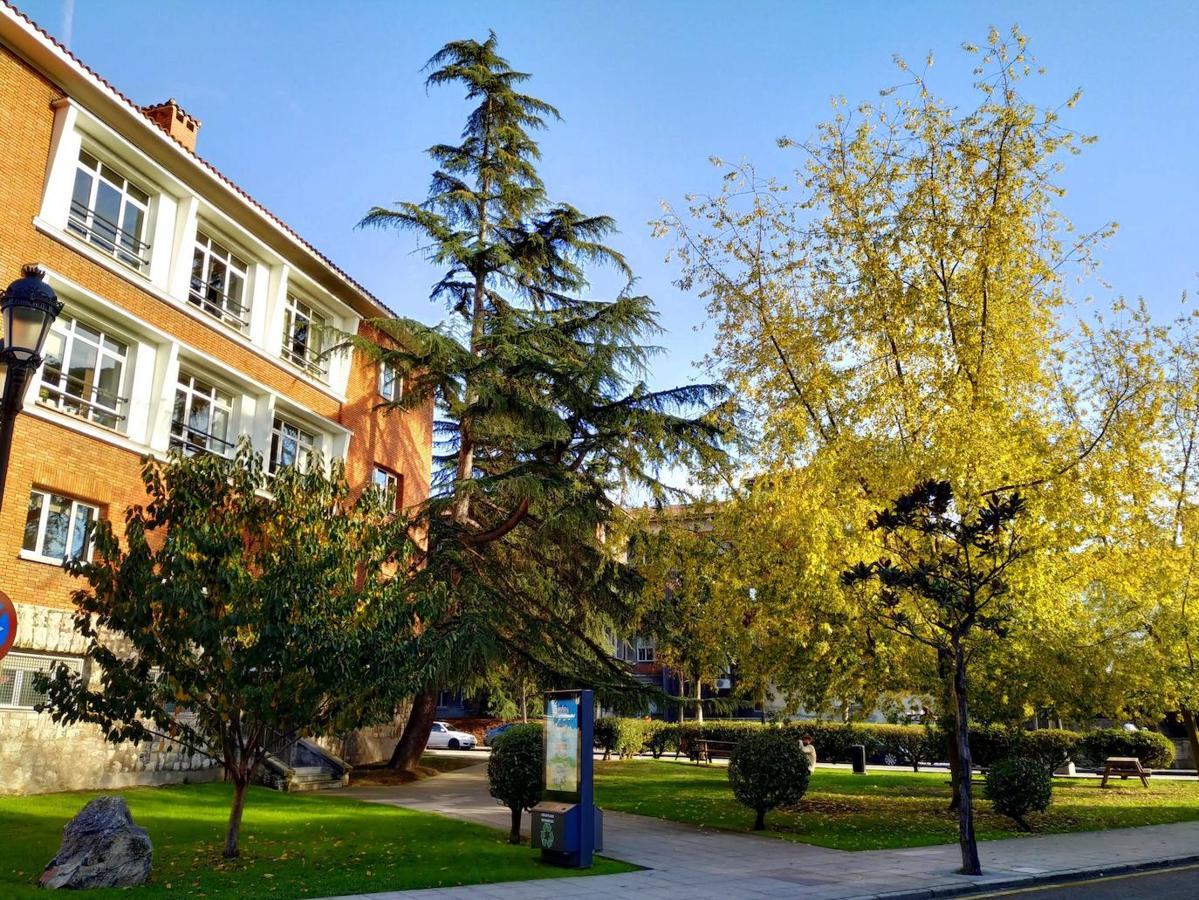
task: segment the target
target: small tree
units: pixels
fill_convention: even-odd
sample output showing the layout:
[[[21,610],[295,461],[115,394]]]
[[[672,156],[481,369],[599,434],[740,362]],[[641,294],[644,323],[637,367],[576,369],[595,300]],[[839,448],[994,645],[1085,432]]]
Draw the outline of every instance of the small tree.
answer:
[[[959,831],[963,874],[981,875],[973,818],[971,783],[972,767],[969,734],[967,663],[980,636],[1003,637],[1010,615],[1005,574],[1013,563],[1028,554],[1012,525],[1025,506],[1018,491],[1003,497],[991,495],[971,517],[955,509],[951,485],[943,481],[926,481],[871,518],[868,527],[881,535],[884,556],[873,563],[860,563],[842,575],[844,585],[876,584],[866,603],[866,614],[889,630],[933,649],[944,662],[953,709],[954,745],[959,762],[956,774],[959,796]]]
[[[314,463],[305,469],[285,468],[268,477],[261,458],[243,445],[232,460],[206,455],[145,463],[142,474],[149,501],[126,512],[124,548],[106,520],[96,525],[94,560],[72,560],[67,568],[88,585],[74,593],[75,629],[85,637],[104,690],[93,692],[81,678],[60,666],[45,684],[48,710],[56,722],[96,724],[113,743],[164,738],[222,764],[234,787],[224,851],[226,859],[239,856],[239,831],[247,788],[268,756],[281,751],[301,736],[332,733],[390,713],[397,691],[404,690],[402,656],[393,649],[413,632],[404,579],[395,577],[398,552],[404,552],[403,522],[386,511],[373,490],[354,500],[339,465],[328,478]]]
[[[739,802],[756,811],[754,830],[763,830],[765,813],[777,807],[793,805],[799,801],[806,791],[810,776],[810,763],[794,736],[778,729],[767,729],[741,737],[730,758],[728,775],[734,795]]]
[[[513,726],[498,737],[493,747],[488,763],[489,794],[511,810],[511,826],[508,843],[520,844],[521,811],[530,809],[540,801],[543,788],[544,754],[543,730],[540,725],[528,724]]]
[[[985,797],[992,802],[996,812],[1013,819],[1022,831],[1032,831],[1024,816],[1031,812],[1040,812],[1047,808],[1052,799],[1052,774],[1042,760],[1028,757],[1009,757],[998,761],[988,770],[984,790]]]

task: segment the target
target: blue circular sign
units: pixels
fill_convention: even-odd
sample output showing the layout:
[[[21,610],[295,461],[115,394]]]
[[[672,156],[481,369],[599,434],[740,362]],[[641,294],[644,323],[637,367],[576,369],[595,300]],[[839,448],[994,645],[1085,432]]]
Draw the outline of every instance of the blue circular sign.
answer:
[[[0,658],[4,657],[10,650],[15,640],[17,629],[17,616],[15,607],[10,598],[0,591]]]

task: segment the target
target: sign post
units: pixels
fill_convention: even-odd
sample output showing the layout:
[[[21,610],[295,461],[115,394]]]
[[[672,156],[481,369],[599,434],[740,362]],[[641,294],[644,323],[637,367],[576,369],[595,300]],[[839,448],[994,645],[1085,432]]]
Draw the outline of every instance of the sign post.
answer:
[[[14,643],[17,631],[17,615],[15,607],[8,595],[0,590],[0,660],[5,657]]]
[[[593,694],[591,690],[547,691],[545,700],[543,800],[532,809],[531,832],[533,846],[541,849],[543,860],[563,867],[590,868],[594,851],[602,850],[602,814],[594,805],[593,782],[593,729],[594,721]]]

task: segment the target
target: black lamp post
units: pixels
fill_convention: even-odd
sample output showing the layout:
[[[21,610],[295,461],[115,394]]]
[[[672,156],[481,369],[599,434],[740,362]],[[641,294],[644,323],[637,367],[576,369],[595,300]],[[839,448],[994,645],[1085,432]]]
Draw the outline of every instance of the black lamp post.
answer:
[[[43,364],[42,352],[47,335],[63,306],[52,288],[44,282],[44,272],[33,264],[22,267],[22,277],[11,284],[0,298],[0,313],[3,329],[3,346],[0,350],[0,467],[0,505],[2,507],[16,415],[20,410],[28,378]]]

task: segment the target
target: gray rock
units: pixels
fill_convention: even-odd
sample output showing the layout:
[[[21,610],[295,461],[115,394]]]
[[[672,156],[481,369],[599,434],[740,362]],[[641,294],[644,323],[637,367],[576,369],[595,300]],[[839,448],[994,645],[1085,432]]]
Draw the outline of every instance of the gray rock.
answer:
[[[93,799],[65,826],[63,840],[58,852],[46,867],[39,881],[41,887],[77,889],[136,886],[145,883],[151,871],[152,846],[146,830],[134,824],[124,798],[119,796],[102,796]]]

